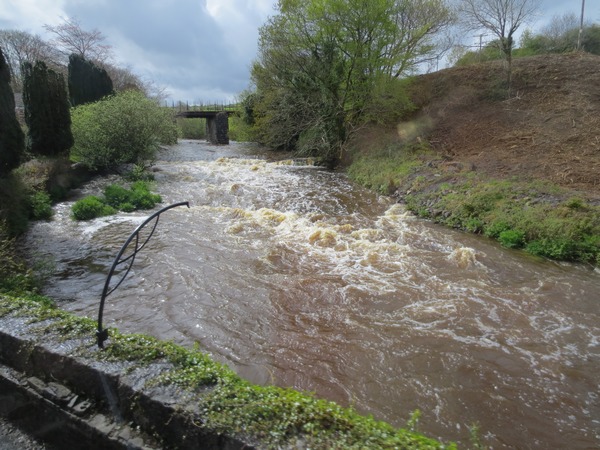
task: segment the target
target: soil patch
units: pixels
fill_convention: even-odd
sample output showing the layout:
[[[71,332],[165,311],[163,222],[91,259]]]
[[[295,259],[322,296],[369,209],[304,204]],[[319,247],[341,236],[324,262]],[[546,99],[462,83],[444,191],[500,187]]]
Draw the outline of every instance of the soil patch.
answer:
[[[494,178],[516,178],[524,180],[547,180],[558,185],[575,190],[594,203],[600,202],[600,56],[582,53],[547,55],[524,58],[514,60],[512,89],[508,99],[505,86],[505,71],[502,61],[449,69],[417,77],[413,86],[413,100],[418,107],[417,122],[428,124],[422,135],[446,160]]]

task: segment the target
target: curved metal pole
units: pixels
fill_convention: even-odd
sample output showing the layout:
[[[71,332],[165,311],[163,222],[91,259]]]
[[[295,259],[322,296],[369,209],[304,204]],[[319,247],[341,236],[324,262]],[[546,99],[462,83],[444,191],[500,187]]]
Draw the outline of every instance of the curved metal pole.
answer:
[[[101,297],[98,315],[98,329],[96,333],[98,348],[104,348],[104,342],[108,337],[108,329],[103,329],[102,323],[103,317],[103,311],[106,297],[116,290],[121,284],[130,271],[135,259],[137,253],[143,249],[153,235],[157,227],[160,215],[164,212],[172,208],[185,205],[189,208],[189,202],[179,202],[165,207],[149,216],[145,221],[136,228],[125,242],[114,260],[105,282]],[[129,261],[126,271],[116,285],[110,290],[110,282],[117,266]],[[139,233],[151,220],[156,220],[150,233],[140,246]],[[135,239],[135,246],[133,252],[123,259],[123,255],[130,244]]]

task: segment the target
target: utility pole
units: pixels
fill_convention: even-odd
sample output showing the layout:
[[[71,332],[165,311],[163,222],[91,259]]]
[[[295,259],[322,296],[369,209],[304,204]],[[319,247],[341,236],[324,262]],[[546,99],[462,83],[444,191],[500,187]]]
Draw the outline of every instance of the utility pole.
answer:
[[[582,0],[581,15],[580,23],[580,27],[578,36],[577,49],[579,52],[581,49],[581,43],[583,30],[584,14],[585,0]]]

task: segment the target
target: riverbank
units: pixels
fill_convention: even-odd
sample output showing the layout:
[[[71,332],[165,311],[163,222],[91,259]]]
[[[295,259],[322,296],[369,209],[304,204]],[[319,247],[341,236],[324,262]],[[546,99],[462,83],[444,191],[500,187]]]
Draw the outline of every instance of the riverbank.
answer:
[[[449,69],[415,78],[411,88],[411,96],[416,108],[410,120],[391,126],[373,126],[358,134],[350,146],[348,172],[353,179],[361,184],[396,197],[417,215],[451,227],[487,236],[497,240],[506,247],[523,249],[533,255],[600,266],[600,114],[600,56],[575,53],[566,55],[548,55],[515,60],[512,94],[507,100],[501,88],[503,72],[500,62]]]

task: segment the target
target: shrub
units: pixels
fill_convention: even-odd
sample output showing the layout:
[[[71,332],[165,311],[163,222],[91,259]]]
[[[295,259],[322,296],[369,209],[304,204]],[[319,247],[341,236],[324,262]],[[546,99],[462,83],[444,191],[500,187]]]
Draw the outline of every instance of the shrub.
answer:
[[[138,181],[133,184],[131,189],[132,193],[131,199],[133,204],[136,208],[143,209],[150,209],[154,207],[156,203],[160,203],[162,199],[160,195],[151,193],[147,184],[142,181]]]
[[[43,191],[39,191],[32,194],[30,198],[30,202],[31,210],[30,215],[33,220],[49,220],[52,216],[52,205],[51,198],[49,194]]]
[[[0,50],[0,176],[7,174],[13,169],[18,167],[21,158],[24,151],[24,135],[15,114],[15,105],[13,92],[10,86],[10,71],[1,49]]]
[[[498,236],[498,240],[502,246],[509,248],[519,248],[523,247],[525,240],[525,236],[523,232],[516,230],[507,230],[501,232]]]
[[[117,211],[114,208],[106,204],[99,198],[95,196],[88,196],[76,202],[72,207],[73,217],[77,220],[89,220],[98,217],[113,214]]]
[[[72,110],[72,127],[75,140],[71,155],[72,159],[81,162],[93,170],[112,170],[125,163],[144,165],[148,161],[153,160],[160,144],[174,144],[177,139],[177,128],[171,111],[160,107],[156,102],[145,97],[142,93],[135,91],[126,91],[97,102],[79,106]]]
[[[162,202],[161,196],[150,191],[148,182],[136,181],[129,190],[119,185],[110,185],[105,188],[103,198],[93,196],[89,196],[75,203],[72,208],[74,218],[78,220],[89,220],[98,217],[113,214],[118,211],[131,212],[140,209],[151,209],[158,203]]]
[[[34,154],[48,156],[67,154],[73,143],[73,138],[71,126],[70,108],[66,84],[63,75],[48,68],[44,62],[38,61],[33,65],[27,61],[23,65],[23,99],[25,110],[25,119],[28,129],[27,147]]]
[[[125,203],[130,203],[132,196],[132,192],[118,185],[113,185],[106,186],[104,193],[105,203],[117,209],[121,209],[120,206]]]
[[[506,221],[499,220],[492,223],[486,227],[484,233],[487,237],[496,238],[504,231],[510,230],[510,226]]]
[[[76,106],[82,104],[96,101],[113,93],[113,84],[106,70],[87,60],[82,56],[74,53],[69,56],[68,73],[68,82],[71,105]]]
[[[29,210],[29,206],[27,194],[28,190],[23,183],[20,177],[13,172],[5,177],[0,177],[0,222],[9,237],[15,237],[26,231],[28,224]]]
[[[154,175],[146,170],[146,166],[139,164],[134,164],[132,168],[125,175],[126,179],[133,182],[138,181],[154,181]]]

